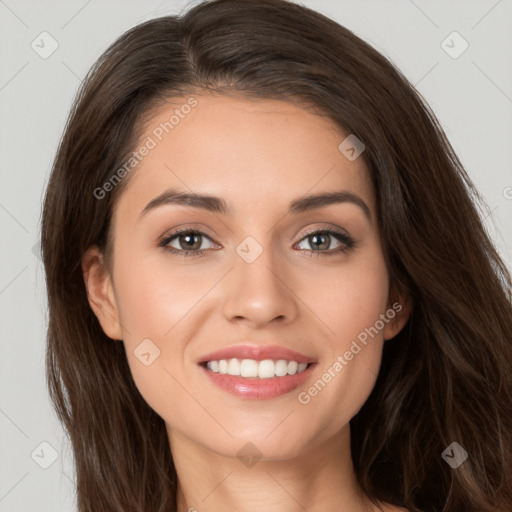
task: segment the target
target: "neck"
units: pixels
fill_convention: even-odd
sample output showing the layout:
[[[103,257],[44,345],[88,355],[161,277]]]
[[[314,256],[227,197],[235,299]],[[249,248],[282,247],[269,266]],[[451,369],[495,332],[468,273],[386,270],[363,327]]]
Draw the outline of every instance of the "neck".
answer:
[[[222,455],[195,443],[179,432],[170,431],[169,438],[178,477],[177,512],[214,512],[220,510],[233,510],[257,512],[289,512],[306,511],[368,512],[372,510],[369,499],[365,496],[357,482],[350,453],[350,429],[348,424],[335,438],[307,450],[298,452],[289,458],[276,460],[269,457],[241,459]]]

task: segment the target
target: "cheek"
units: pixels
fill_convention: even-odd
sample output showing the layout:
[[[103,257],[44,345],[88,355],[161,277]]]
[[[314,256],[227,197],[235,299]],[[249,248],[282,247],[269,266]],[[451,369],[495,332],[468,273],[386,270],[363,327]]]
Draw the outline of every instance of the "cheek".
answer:
[[[212,275],[211,279],[203,273],[195,271],[193,266],[185,265],[181,268],[171,264],[164,258],[139,258],[134,251],[130,257],[118,260],[115,267],[116,297],[125,336],[124,343],[132,376],[139,391],[149,405],[160,415],[165,415],[165,411],[172,409],[190,401],[190,397],[179,384],[185,380],[183,369],[187,343],[198,327],[195,314],[201,311],[202,298],[219,278]]]
[[[141,257],[137,262],[135,255],[132,259],[118,262],[116,277],[120,314],[129,338],[134,342],[139,338],[152,338],[165,342],[174,328],[180,321],[188,316],[199,300],[211,286],[210,280],[202,273],[195,271],[193,266],[185,265],[181,268],[169,264],[165,257]]]
[[[383,327],[381,315],[386,313],[389,287],[388,274],[381,253],[376,252],[364,258],[354,259],[353,264],[340,268],[339,272],[331,272],[329,282],[329,292],[317,293],[312,299],[316,309],[322,316],[322,321],[329,327],[328,344],[316,379],[298,398],[299,403],[332,434],[348,422],[362,407],[374,387],[380,366],[383,343]]]
[[[175,368],[181,364],[183,348],[176,334],[181,325],[180,320],[187,314],[186,300],[181,300],[182,295],[175,285],[168,283],[155,267],[151,272],[144,271],[139,267],[137,273],[132,272],[123,279],[120,272],[119,277],[123,283],[119,287],[121,319],[123,323],[125,350],[132,377],[138,390],[150,407],[161,417],[165,417],[167,411],[175,409],[187,399],[178,383],[183,381],[182,376],[175,373]]]
[[[317,286],[313,288],[314,293],[310,300],[322,321],[330,328],[330,338],[336,339],[342,344],[347,340],[355,337],[363,330],[375,324],[380,314],[385,312],[388,299],[389,287],[388,273],[382,255],[376,251],[360,257],[354,257],[350,264],[340,266],[336,272],[331,269],[321,271],[326,275],[320,274],[316,280]]]

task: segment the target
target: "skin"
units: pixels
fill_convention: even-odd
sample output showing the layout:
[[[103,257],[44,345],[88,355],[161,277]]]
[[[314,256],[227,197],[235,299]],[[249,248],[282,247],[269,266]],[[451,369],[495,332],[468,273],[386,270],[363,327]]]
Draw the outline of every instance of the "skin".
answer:
[[[298,392],[306,390],[350,347],[353,340],[391,307],[390,286],[377,226],[375,196],[363,158],[348,160],[337,148],[346,136],[334,124],[295,105],[273,100],[252,102],[231,97],[199,95],[198,104],[138,165],[115,207],[113,221],[114,244],[111,273],[107,269],[100,250],[92,246],[84,255],[82,263],[90,303],[105,333],[112,339],[123,340],[134,381],[148,404],[164,419],[179,480],[178,510],[206,512],[222,510],[295,512],[299,510],[367,512],[374,509],[357,484],[351,458],[349,420],[359,411],[373,389],[380,366],[383,344],[401,330],[411,313],[406,297],[398,297],[403,309],[306,405],[298,402]],[[261,345],[282,345],[313,357],[319,362],[309,382],[295,391],[269,400],[248,400],[231,395],[211,384],[196,363],[203,354],[247,341]],[[233,211],[230,216],[181,205],[165,204],[139,217],[146,204],[169,187],[223,197]],[[306,195],[342,189],[358,195],[368,206],[372,217],[369,221],[360,207],[347,201],[296,215],[284,215],[291,201]],[[181,258],[158,247],[158,240],[179,226],[204,231],[201,246],[206,254]],[[319,249],[306,230],[331,228],[343,228],[356,243],[348,252],[333,252],[345,245],[332,236],[329,248]],[[134,350],[147,337],[160,349],[160,356],[147,367],[134,355]],[[255,239],[264,252],[249,264],[235,250],[248,235]],[[142,141],[187,98],[174,98],[173,106],[162,106],[147,125]],[[236,455],[248,441],[257,447],[262,458],[249,468]],[[171,244],[176,250],[190,249],[178,236]],[[382,503],[385,512],[401,510]],[[315,257],[321,250],[333,254]]]

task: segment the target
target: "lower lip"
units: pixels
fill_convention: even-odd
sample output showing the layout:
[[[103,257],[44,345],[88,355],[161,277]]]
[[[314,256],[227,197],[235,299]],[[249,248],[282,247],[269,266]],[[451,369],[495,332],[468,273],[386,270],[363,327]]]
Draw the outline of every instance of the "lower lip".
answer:
[[[233,395],[244,398],[253,399],[268,399],[283,395],[296,389],[304,383],[311,375],[316,363],[311,363],[305,370],[298,374],[265,379],[255,378],[249,378],[213,372],[200,365],[201,368],[216,386]]]

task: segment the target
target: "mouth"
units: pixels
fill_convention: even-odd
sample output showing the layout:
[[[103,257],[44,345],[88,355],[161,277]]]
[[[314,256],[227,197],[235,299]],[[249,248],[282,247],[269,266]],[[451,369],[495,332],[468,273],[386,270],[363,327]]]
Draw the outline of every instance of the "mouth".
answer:
[[[197,363],[209,381],[224,391],[241,398],[252,399],[267,399],[274,398],[293,391],[306,382],[310,377],[317,363],[314,359],[283,347],[262,347],[246,345],[236,346],[206,355]]]
[[[254,359],[241,359],[234,358],[230,359],[224,359],[207,361],[199,364],[209,371],[220,374],[250,378],[267,379],[277,377],[282,377],[299,374],[306,370],[312,363],[300,363],[293,360],[289,361],[284,359],[273,360],[267,359],[259,361]]]

